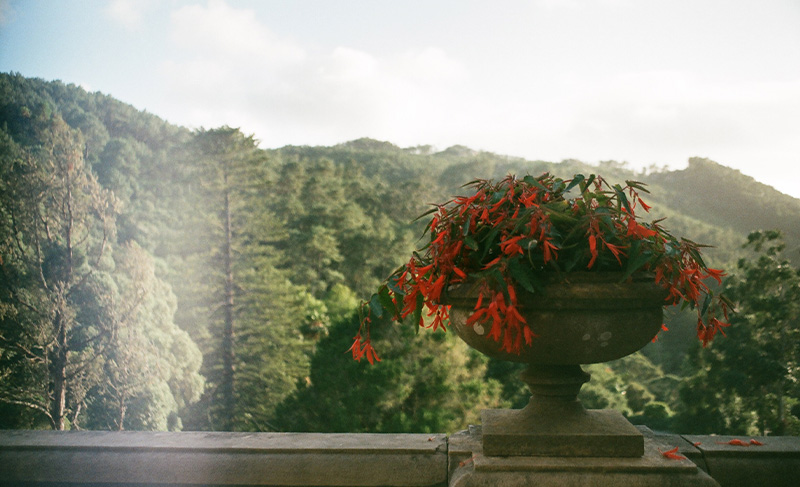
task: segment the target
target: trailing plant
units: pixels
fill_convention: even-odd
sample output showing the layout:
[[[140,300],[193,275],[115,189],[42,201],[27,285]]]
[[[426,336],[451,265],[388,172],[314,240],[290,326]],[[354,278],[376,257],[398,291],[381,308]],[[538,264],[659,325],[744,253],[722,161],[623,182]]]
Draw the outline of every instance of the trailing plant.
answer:
[[[470,196],[461,196],[434,207],[420,217],[432,216],[426,228],[429,239],[425,246],[415,252],[407,263],[395,270],[361,308],[361,325],[349,350],[356,360],[381,361],[369,339],[372,320],[389,317],[397,322],[409,320],[420,327],[446,330],[450,308],[446,299],[448,287],[471,282],[480,290],[477,304],[466,324],[489,326],[487,337],[502,343],[502,350],[517,353],[536,338],[535,325],[527,323],[518,310],[518,292],[540,293],[552,279],[566,279],[574,272],[618,272],[622,281],[639,272],[649,272],[655,281],[670,292],[665,303],[697,309],[697,337],[706,345],[729,324],[730,302],[706,284],[707,278],[721,283],[724,271],[707,267],[701,254],[702,245],[684,238],[676,238],[661,226],[661,220],[646,223],[635,215],[638,210],[650,211],[640,194],[649,192],[641,181],[626,181],[625,185],[609,183],[599,175],[578,175],[566,180],[545,173],[538,177],[527,175],[520,180],[511,175],[500,181],[476,180],[463,186],[472,189]]]

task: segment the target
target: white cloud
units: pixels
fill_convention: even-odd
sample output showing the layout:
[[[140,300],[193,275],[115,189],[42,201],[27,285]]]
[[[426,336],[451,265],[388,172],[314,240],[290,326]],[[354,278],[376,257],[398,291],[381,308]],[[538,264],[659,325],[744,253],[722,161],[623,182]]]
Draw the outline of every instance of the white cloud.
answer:
[[[791,125],[786,123],[800,108],[800,83],[737,82],[726,79],[703,79],[687,73],[671,72],[647,72],[619,75],[611,78],[587,94],[573,114],[573,125],[580,121],[604,125],[603,129],[587,136],[587,143],[594,144],[598,152],[609,154],[614,151],[630,153],[634,158],[653,157],[652,154],[668,154],[693,152],[732,155],[756,147],[762,147],[791,140]]]
[[[153,0],[112,0],[107,6],[105,10],[106,15],[123,26],[130,31],[134,31],[141,28],[146,14],[153,6]]]
[[[177,45],[207,56],[218,58],[232,58],[238,61],[248,60],[255,63],[290,64],[301,60],[305,55],[304,50],[298,46],[276,38],[256,17],[255,11],[248,9],[234,9],[221,0],[210,0],[206,6],[191,5],[180,8],[172,14],[172,40]]]
[[[620,72],[617,68],[592,71],[597,65],[570,64],[525,63],[514,57],[515,49],[499,49],[496,55],[509,57],[494,70],[467,68],[460,59],[469,59],[467,52],[457,58],[445,49],[434,46],[379,51],[364,47],[302,43],[271,31],[255,11],[235,8],[220,0],[211,0],[207,4],[186,6],[173,12],[170,57],[162,66],[171,107],[165,115],[174,122],[195,127],[238,126],[271,147],[289,144],[331,144],[366,136],[388,140],[399,145],[432,144],[439,147],[455,144],[533,159],[559,160],[572,157],[591,162],[608,159],[625,160],[638,168],[653,164],[680,167],[692,156],[704,156],[745,171],[747,164],[760,170],[791,160],[799,167],[800,140],[791,132],[800,109],[800,80],[767,81],[762,77],[738,78],[677,63],[669,69]]]
[[[2,25],[9,21],[12,16],[13,12],[14,12],[10,4],[10,0],[0,0],[0,25]]]
[[[689,158],[695,156],[708,157],[768,183],[786,192],[794,191],[785,176],[800,178],[800,138],[796,137],[797,115],[800,111],[800,79],[793,81],[734,80],[723,77],[713,77],[678,71],[648,71],[623,73],[592,77],[584,75],[554,76],[551,82],[524,97],[518,93],[496,94],[494,104],[487,107],[491,114],[485,118],[498,121],[494,126],[483,125],[483,131],[475,134],[475,139],[487,150],[555,161],[571,157],[590,162],[611,159],[630,162],[633,167],[643,168],[651,164],[682,168]],[[513,114],[504,119],[502,113]]]
[[[442,117],[454,107],[458,83],[467,72],[442,50],[432,47],[380,57],[363,50],[340,46],[327,50],[312,50],[289,39],[278,36],[265,26],[252,10],[236,9],[219,0],[212,0],[205,6],[196,5],[184,7],[173,13],[171,38],[182,50],[183,58],[166,61],[162,67],[175,106],[191,106],[193,111],[171,119],[194,126],[213,126],[228,124],[252,131],[268,145],[318,143],[334,143],[364,136],[389,138],[396,142],[422,140],[443,122]]]

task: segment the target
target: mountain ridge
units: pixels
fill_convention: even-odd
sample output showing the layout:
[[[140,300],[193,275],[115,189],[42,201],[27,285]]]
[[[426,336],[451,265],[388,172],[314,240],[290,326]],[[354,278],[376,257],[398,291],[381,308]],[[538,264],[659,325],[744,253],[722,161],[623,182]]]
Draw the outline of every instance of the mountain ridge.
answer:
[[[657,171],[648,173],[633,171],[624,163],[608,161],[595,165],[572,159],[558,162],[535,160],[477,150],[459,144],[440,150],[427,145],[403,148],[389,141],[365,137],[330,146],[287,146],[271,149],[263,149],[265,153],[276,154],[287,160],[314,160],[329,159],[338,164],[357,164],[363,176],[395,184],[411,181],[436,181],[439,189],[431,188],[430,198],[446,199],[465,182],[477,178],[498,178],[510,173],[533,173],[550,171],[562,177],[569,177],[576,172],[599,173],[611,180],[637,179],[645,181],[653,192],[653,200],[666,205],[667,213],[681,214],[713,227],[728,228],[745,237],[753,229],[781,228],[789,241],[800,241],[800,223],[800,200],[727,166],[702,158],[691,158],[686,169]],[[103,151],[112,139],[131,139],[142,145],[148,154],[176,152],[192,135],[191,130],[170,123],[153,114],[98,92],[90,93],[77,85],[26,77],[19,74],[0,73],[0,126],[16,137],[24,135],[23,126],[35,112],[59,113],[70,126],[82,131],[87,147],[87,158],[93,166],[103,167]]]

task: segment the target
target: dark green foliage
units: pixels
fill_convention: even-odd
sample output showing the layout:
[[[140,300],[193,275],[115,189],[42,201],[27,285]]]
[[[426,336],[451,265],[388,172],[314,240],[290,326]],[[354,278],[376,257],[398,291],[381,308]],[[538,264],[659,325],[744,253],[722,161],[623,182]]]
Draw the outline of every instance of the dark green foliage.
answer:
[[[500,383],[484,378],[487,359],[456,339],[452,334],[437,333],[417,334],[407,326],[384,326],[373,338],[383,352],[382,362],[374,366],[354,362],[349,354],[342,353],[352,342],[353,326],[357,327],[358,319],[355,315],[332,326],[329,337],[321,341],[313,358],[309,379],[298,387],[297,392],[279,407],[274,425],[283,431],[355,432],[453,432],[475,423],[480,409],[500,404]]]
[[[110,137],[94,115],[81,115],[79,105],[97,98],[76,88],[3,75],[0,79],[0,91],[7,94],[0,114],[3,124],[0,130],[2,188],[0,202],[0,401],[8,411],[6,427],[83,427],[165,429],[182,405],[196,400],[204,382],[197,372],[200,362],[199,350],[173,323],[174,306],[164,302],[172,293],[154,273],[152,260],[143,252],[128,265],[118,259],[137,251],[119,241],[115,232],[121,208],[133,206],[138,188],[129,184],[138,180],[142,152],[116,151],[105,166],[120,169],[106,174],[104,189],[90,163],[103,167],[93,149],[103,152]],[[87,140],[79,128],[69,126],[61,115],[67,115],[92,138]],[[110,400],[115,404],[98,411],[98,405]],[[111,193],[112,187],[125,197],[122,201]],[[136,334],[141,340],[119,338]],[[158,373],[153,373],[145,367],[156,367]]]
[[[703,353],[693,353],[694,367],[690,379],[681,388],[684,406],[681,416],[682,426],[686,431],[711,432],[735,434],[798,434],[800,430],[800,419],[791,412],[800,397],[798,366],[800,354],[800,270],[786,259],[783,253],[785,245],[780,231],[751,232],[745,247],[753,253],[739,261],[736,275],[726,282],[726,290],[737,305],[738,313],[733,317],[727,340],[722,340]],[[707,418],[710,409],[717,412],[719,417]]]
[[[674,210],[705,223],[718,222],[715,226],[732,230],[737,241],[754,230],[780,229],[785,235],[788,242],[800,242],[800,225],[795,224],[800,220],[800,200],[778,192],[774,189],[736,171],[704,158],[691,158],[687,169],[680,171],[655,173],[650,176],[651,182],[660,186],[658,193],[661,199],[669,202],[668,206]],[[786,256],[796,265],[800,264],[800,253]],[[712,235],[706,240],[720,246],[718,235]],[[736,242],[724,242],[728,245],[737,245]]]
[[[106,263],[108,245],[114,235],[115,199],[98,185],[82,156],[80,134],[72,130],[57,115],[48,120],[40,120],[35,133],[39,143],[30,147],[19,146],[3,131],[1,143],[4,157],[0,169],[0,295],[0,345],[5,353],[0,375],[23,375],[18,382],[4,381],[0,387],[0,401],[35,410],[44,415],[54,429],[64,429],[66,424],[76,422],[89,388],[97,381],[96,370],[99,349],[104,347],[110,333],[103,300],[108,291],[101,283],[108,270]]]
[[[648,220],[666,216],[673,233],[716,245],[706,253],[709,265],[735,271],[741,309],[753,305],[709,350],[695,345],[693,316],[669,309],[666,318],[669,329],[640,354],[617,363],[590,366],[593,378],[581,395],[588,407],[614,407],[652,428],[693,432],[792,431],[800,394],[784,371],[797,363],[768,323],[790,323],[789,295],[769,295],[770,286],[745,284],[773,277],[752,274],[786,258],[797,266],[798,252],[761,262],[754,253],[736,270],[744,235],[761,227],[781,229],[789,242],[799,241],[800,202],[711,161],[694,159],[687,170],[635,174],[623,163],[604,161],[599,169],[572,159],[558,163],[522,160],[457,146],[442,150],[426,147],[403,148],[365,138],[331,147],[289,147],[264,151],[252,137],[228,127],[191,133],[100,93],[88,93],[76,86],[0,73],[0,168],[3,172],[2,238],[13,243],[9,210],[33,212],[35,205],[17,205],[7,184],[24,180],[32,195],[52,194],[39,162],[58,121],[79,146],[87,177],[99,194],[108,189],[118,204],[106,250],[97,260],[103,225],[87,213],[88,237],[66,260],[64,241],[41,241],[41,275],[49,281],[90,274],[70,296],[74,358],[88,366],[74,369],[66,425],[75,417],[80,427],[146,429],[200,429],[354,431],[452,431],[476,420],[480,407],[523,406],[528,396],[514,364],[488,363],[448,334],[415,333],[407,327],[387,327],[380,364],[354,363],[346,351],[358,326],[344,318],[417,247],[423,223],[409,223],[432,203],[463,192],[460,185],[477,178],[501,178],[509,173],[538,175],[547,170],[560,177],[598,172],[614,180],[646,181],[653,195],[641,195],[654,209]],[[15,303],[9,289],[20,289],[39,306],[48,294],[35,290],[38,269],[18,256],[34,254],[24,241],[20,252],[2,251],[3,278],[0,311],[0,391],[18,402],[0,401],[0,428],[50,428],[48,412],[21,404],[23,396],[46,404],[49,380],[42,365],[26,355],[37,343],[34,330],[43,328],[36,310]],[[232,296],[233,414],[222,414],[224,310]],[[224,200],[227,193],[230,213],[230,240],[225,231]],[[197,374],[201,354],[207,388],[197,403],[203,377]]]
[[[105,309],[107,315],[103,318],[113,329],[102,363],[103,380],[91,392],[86,408],[87,419],[81,427],[93,429],[181,430],[180,410],[199,399],[204,387],[204,378],[198,374],[202,358],[199,350],[187,333],[176,326],[173,319],[176,309],[176,300],[168,284],[156,277],[154,260],[138,245],[130,243],[118,247],[114,254],[115,272],[107,284],[111,291]]]

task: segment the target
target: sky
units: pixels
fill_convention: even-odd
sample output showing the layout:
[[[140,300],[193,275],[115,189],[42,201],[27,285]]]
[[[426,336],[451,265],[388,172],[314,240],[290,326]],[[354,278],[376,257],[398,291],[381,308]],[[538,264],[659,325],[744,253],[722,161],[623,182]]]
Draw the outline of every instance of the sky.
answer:
[[[104,93],[177,124],[191,128],[238,127],[257,138],[265,149],[293,145],[332,145],[367,136],[404,147],[430,145],[442,150],[454,144],[534,160],[625,161],[635,170],[655,167],[684,168],[690,157],[707,157],[800,199],[800,0],[457,0],[260,0],[0,0],[0,72],[18,72],[25,76],[61,81]]]

